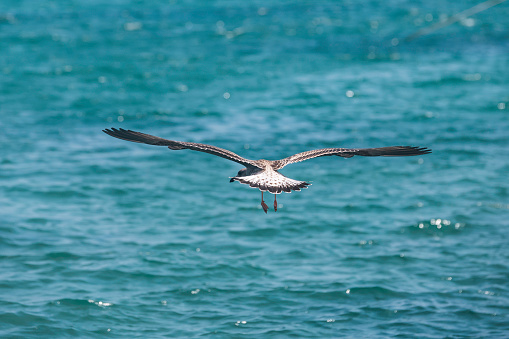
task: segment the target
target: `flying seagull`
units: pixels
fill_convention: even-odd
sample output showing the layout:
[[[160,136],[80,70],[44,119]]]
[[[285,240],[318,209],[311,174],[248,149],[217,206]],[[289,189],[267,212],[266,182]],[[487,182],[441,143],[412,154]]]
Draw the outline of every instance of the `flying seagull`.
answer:
[[[326,148],[302,152],[280,160],[250,160],[242,157],[228,150],[205,144],[169,140],[143,133],[130,130],[112,128],[103,130],[104,133],[116,138],[133,142],[159,146],[165,146],[172,150],[188,149],[212,154],[238,163],[244,166],[235,177],[231,177],[230,182],[236,181],[260,189],[262,195],[261,206],[266,214],[268,207],[263,199],[263,193],[267,191],[275,195],[274,204],[274,210],[277,211],[277,194],[284,192],[289,193],[306,188],[311,184],[304,181],[293,180],[277,172],[287,165],[322,156],[339,156],[345,158],[350,158],[356,155],[363,156],[416,156],[431,153],[430,149],[424,147],[402,146],[395,146],[376,148],[350,149],[342,148]]]

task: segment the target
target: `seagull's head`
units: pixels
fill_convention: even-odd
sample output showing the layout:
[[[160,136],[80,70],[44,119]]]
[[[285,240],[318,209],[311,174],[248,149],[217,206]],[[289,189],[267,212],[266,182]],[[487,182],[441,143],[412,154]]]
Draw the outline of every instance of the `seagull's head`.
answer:
[[[242,168],[244,169],[239,170],[236,176],[236,177],[231,178],[230,181],[230,182],[234,182],[235,180],[235,178],[239,177],[243,177],[249,175],[247,172],[248,172],[248,169],[246,168]]]

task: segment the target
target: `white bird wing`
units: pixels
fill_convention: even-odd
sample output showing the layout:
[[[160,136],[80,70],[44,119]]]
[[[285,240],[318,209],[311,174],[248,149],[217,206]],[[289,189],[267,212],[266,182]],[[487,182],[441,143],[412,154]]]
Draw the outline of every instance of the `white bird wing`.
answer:
[[[104,133],[116,138],[133,142],[159,146],[166,146],[172,150],[177,150],[188,149],[207,153],[211,154],[236,162],[245,166],[253,166],[258,167],[255,161],[244,158],[231,151],[214,146],[205,144],[189,142],[174,141],[143,133],[130,130],[112,128],[103,130]]]
[[[295,163],[318,157],[327,156],[338,156],[346,158],[352,157],[356,155],[363,156],[416,156],[431,153],[430,149],[424,147],[406,146],[389,146],[389,147],[357,149],[337,148],[327,148],[308,151],[296,154],[291,156],[274,162],[276,164],[272,167],[276,170],[280,169],[289,164]]]

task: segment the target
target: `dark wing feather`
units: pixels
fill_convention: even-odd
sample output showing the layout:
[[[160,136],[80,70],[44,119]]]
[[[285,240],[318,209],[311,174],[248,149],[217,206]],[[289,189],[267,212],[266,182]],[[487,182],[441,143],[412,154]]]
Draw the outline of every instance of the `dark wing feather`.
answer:
[[[275,163],[274,169],[280,169],[289,164],[299,162],[313,158],[325,156],[338,156],[346,158],[352,157],[356,155],[363,156],[413,156],[431,153],[430,149],[424,147],[404,146],[392,146],[388,147],[357,149],[333,148],[328,148],[315,150],[299,153],[277,161]]]
[[[228,150],[205,144],[169,140],[143,133],[130,130],[112,128],[103,130],[104,133],[116,138],[133,142],[159,146],[166,146],[172,150],[177,150],[188,149],[208,153],[239,163],[245,166],[256,166],[254,161],[246,159]]]

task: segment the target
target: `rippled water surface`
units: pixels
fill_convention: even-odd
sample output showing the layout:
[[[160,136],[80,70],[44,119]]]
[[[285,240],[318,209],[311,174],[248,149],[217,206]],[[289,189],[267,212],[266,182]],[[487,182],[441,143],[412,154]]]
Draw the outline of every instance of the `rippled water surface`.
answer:
[[[123,337],[127,338],[190,337],[242,338],[333,337],[503,338],[509,336],[509,35],[509,5],[504,3],[418,39],[406,42],[404,37],[479,3],[475,1],[270,1],[25,1],[3,0],[0,9],[0,337]],[[407,158],[319,158],[287,167],[281,172],[294,179],[312,181],[310,189],[279,196],[279,212],[262,213],[259,190],[228,181],[242,166],[207,154],[130,143],[109,137],[100,130],[112,127],[132,129],[172,139],[214,144],[249,158],[278,159],[313,148],[411,145],[432,147],[433,154]],[[272,206],[272,195],[265,194],[265,201]]]

